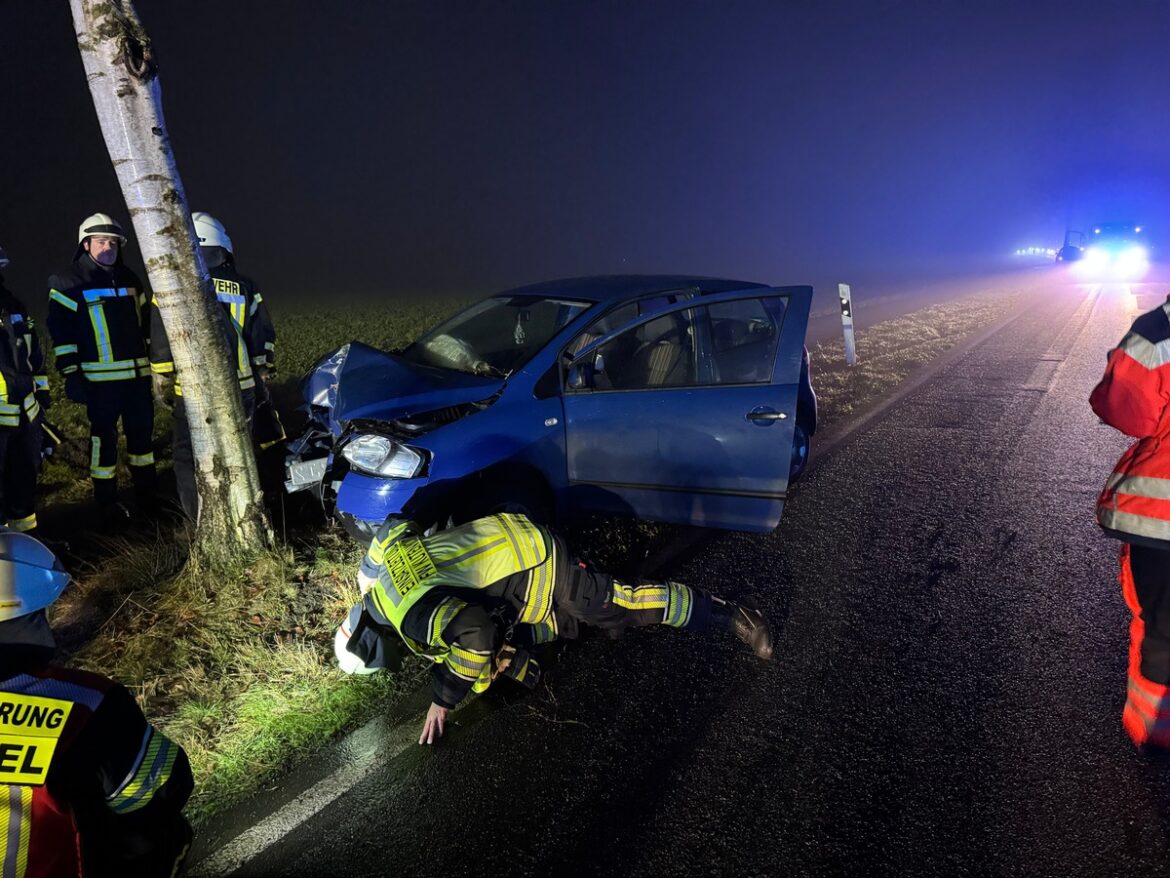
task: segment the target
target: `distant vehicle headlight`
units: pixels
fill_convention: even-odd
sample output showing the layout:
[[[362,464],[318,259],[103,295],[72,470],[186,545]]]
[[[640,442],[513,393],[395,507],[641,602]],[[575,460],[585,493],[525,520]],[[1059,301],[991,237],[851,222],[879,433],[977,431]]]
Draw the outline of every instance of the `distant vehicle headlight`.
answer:
[[[1090,266],[1104,266],[1109,264],[1111,260],[1111,254],[1106,248],[1099,246],[1091,246],[1085,251],[1084,258],[1085,262]]]
[[[1146,249],[1139,245],[1135,245],[1128,248],[1120,253],[1118,259],[1119,263],[1130,265],[1145,262],[1149,256]]]
[[[357,470],[370,474],[393,478],[409,479],[417,476],[422,469],[424,462],[423,454],[417,450],[401,444],[387,437],[375,434],[360,434],[346,444],[342,450],[342,456]]]

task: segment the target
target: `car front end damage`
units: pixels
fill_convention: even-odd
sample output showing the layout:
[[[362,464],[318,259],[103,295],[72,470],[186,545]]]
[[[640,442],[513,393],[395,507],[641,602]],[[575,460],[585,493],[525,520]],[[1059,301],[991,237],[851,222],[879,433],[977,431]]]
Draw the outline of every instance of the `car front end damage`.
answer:
[[[367,540],[388,513],[415,513],[428,491],[432,455],[425,438],[433,431],[489,407],[499,395],[500,381],[468,376],[455,379],[409,365],[396,356],[353,341],[320,359],[303,380],[303,407],[309,415],[308,427],[287,449],[285,489],[290,493],[308,492],[320,502],[327,513],[334,513],[353,537]]]

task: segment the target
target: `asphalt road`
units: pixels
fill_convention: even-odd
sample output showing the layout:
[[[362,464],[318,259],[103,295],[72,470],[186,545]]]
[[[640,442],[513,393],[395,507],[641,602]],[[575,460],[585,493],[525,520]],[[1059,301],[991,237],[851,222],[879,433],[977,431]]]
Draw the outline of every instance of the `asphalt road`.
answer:
[[[1105,360],[1140,306],[1128,287],[1076,285],[1049,273],[1032,306],[833,448],[799,487],[776,534],[723,535],[668,573],[730,597],[754,597],[776,629],[776,661],[764,664],[727,638],[654,628],[616,641],[593,636],[560,653],[546,685],[530,697],[496,695],[460,712],[440,747],[413,746],[425,699],[350,743],[347,748],[202,834],[195,874],[288,875],[840,875],[1170,875],[1170,767],[1137,755],[1119,727],[1124,693],[1127,614],[1116,583],[1116,544],[1100,535],[1092,517],[1094,497],[1126,442],[1096,420],[1086,402]],[[1139,289],[1148,308],[1170,289],[1162,283]],[[251,847],[231,840],[253,822]]]

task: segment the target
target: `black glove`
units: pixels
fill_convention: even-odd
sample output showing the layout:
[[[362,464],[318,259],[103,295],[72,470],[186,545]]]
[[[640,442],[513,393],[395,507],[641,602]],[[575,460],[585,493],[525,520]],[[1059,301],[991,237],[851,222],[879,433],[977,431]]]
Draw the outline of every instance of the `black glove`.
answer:
[[[78,371],[69,374],[65,376],[65,389],[66,397],[70,400],[80,404],[86,404],[86,380],[83,374]]]
[[[47,410],[51,408],[52,402],[52,398],[50,392],[46,389],[40,389],[35,392],[35,397],[42,410]]]

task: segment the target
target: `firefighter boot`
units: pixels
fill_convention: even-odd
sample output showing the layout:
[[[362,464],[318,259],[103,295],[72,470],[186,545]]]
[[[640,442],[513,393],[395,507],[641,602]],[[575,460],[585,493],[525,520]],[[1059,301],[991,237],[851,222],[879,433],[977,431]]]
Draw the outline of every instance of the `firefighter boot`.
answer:
[[[764,660],[771,660],[773,653],[772,637],[767,621],[761,611],[732,602],[712,597],[712,616],[714,623],[726,625],[727,630],[749,646],[756,656]]]
[[[734,605],[734,611],[732,617],[733,630],[737,638],[748,644],[756,656],[764,660],[770,660],[773,655],[773,647],[771,633],[767,622],[762,612],[757,609]]]

